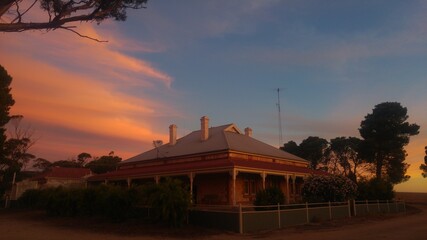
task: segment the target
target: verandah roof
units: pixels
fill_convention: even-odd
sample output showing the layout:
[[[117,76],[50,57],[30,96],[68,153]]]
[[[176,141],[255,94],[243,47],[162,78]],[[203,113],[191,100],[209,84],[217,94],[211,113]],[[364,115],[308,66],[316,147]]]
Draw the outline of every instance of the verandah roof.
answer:
[[[118,180],[124,180],[128,178],[143,178],[156,176],[173,175],[180,175],[187,174],[191,172],[195,173],[202,172],[217,172],[226,171],[234,169],[248,170],[260,172],[262,171],[273,172],[277,174],[295,174],[299,175],[320,174],[328,174],[322,171],[313,170],[305,167],[294,166],[276,163],[231,158],[229,159],[224,159],[204,161],[199,161],[175,163],[131,168],[124,169],[120,169],[116,171],[93,176],[88,179],[88,181]]]

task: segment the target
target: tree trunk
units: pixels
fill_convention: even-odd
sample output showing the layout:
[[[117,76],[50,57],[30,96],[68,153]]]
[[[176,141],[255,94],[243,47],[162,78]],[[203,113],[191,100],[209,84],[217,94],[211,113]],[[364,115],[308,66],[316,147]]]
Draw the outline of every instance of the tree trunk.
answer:
[[[376,178],[379,180],[381,180],[382,176],[383,158],[381,154],[380,153],[378,156],[377,154],[376,163]]]

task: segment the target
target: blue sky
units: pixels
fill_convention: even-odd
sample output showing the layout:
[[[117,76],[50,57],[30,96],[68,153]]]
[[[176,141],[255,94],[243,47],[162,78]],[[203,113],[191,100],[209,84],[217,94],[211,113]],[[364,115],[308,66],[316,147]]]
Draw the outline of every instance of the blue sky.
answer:
[[[421,125],[421,133],[413,139],[408,147],[411,181],[402,185],[405,191],[425,191],[426,180],[421,178],[418,170],[427,142],[427,111],[425,106],[427,102],[427,1],[406,1],[320,1],[238,0],[195,1],[150,0],[146,9],[130,11],[126,22],[105,22],[101,24],[82,24],[78,26],[82,32],[110,42],[96,43],[62,31],[3,34],[0,61],[14,78],[13,92],[17,103],[13,111],[23,115],[40,137],[34,149],[37,155],[53,161],[72,157],[84,151],[97,155],[106,154],[112,150],[125,158],[149,149],[153,139],[167,140],[168,126],[173,123],[178,125],[178,135],[182,136],[198,128],[200,116],[208,115],[213,126],[234,122],[242,129],[248,126],[253,129],[255,137],[274,146],[278,146],[277,99],[276,88],[281,88],[282,119],[284,142],[291,140],[298,142],[312,135],[329,139],[340,136],[359,136],[358,128],[365,115],[371,112],[375,105],[387,101],[397,101],[408,108],[409,121]]]

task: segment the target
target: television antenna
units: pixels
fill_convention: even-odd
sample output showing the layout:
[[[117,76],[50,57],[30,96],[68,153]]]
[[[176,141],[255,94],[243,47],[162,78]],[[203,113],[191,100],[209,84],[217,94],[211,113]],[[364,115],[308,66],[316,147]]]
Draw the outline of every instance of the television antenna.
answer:
[[[277,102],[276,104],[278,112],[278,119],[279,135],[279,149],[282,145],[283,141],[282,124],[281,114],[280,97],[280,92],[281,88],[277,88]]]
[[[159,147],[163,145],[163,141],[161,140],[154,140],[153,142],[153,146],[154,146],[156,150],[156,153],[157,157],[155,158],[159,158]]]

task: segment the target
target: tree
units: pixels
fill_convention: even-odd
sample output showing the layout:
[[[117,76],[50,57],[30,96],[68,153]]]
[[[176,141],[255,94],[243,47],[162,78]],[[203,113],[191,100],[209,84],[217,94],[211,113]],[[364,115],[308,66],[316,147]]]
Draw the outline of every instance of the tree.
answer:
[[[89,153],[84,152],[80,153],[77,157],[77,160],[76,161],[80,166],[84,166],[86,162],[92,158],[92,157]]]
[[[18,115],[16,116],[12,116],[10,121],[8,125],[9,125],[9,139],[5,143],[5,151],[9,160],[13,163],[17,164],[21,168],[25,168],[29,161],[34,159],[36,155],[29,153],[30,148],[34,145],[36,141],[34,140],[33,135],[33,130],[29,126],[23,127],[22,122],[23,116]]]
[[[421,164],[420,166],[420,170],[422,170],[422,175],[425,179],[427,176],[427,145],[425,148],[425,154],[426,156],[424,158],[424,164]]]
[[[310,168],[314,169],[314,170],[318,169],[319,165],[325,161],[325,154],[328,147],[328,141],[322,138],[310,136],[302,141],[299,147],[294,141],[290,141],[280,148],[285,151],[298,156],[307,160],[310,161]]]
[[[38,158],[34,160],[32,167],[38,169],[42,171],[45,171],[49,169],[52,165],[53,164],[49,161],[45,159],[41,158]]]
[[[373,164],[376,178],[380,180],[384,177],[392,183],[396,184],[408,179],[410,177],[405,175],[409,165],[405,163],[406,153],[404,148],[409,142],[410,136],[417,135],[420,127],[415,124],[411,124],[407,122],[408,117],[407,112],[407,108],[401,106],[401,104],[396,102],[386,102],[376,105],[371,114],[366,115],[360,126],[359,131],[363,139],[361,147],[362,151],[362,155],[366,161]]]
[[[0,64],[0,195],[2,195],[6,188],[8,188],[13,177],[13,173],[11,167],[9,159],[7,158],[7,154],[5,146],[7,138],[5,125],[9,122],[11,118],[9,114],[10,109],[15,103],[10,92],[11,90],[10,85],[12,81],[12,78]]]
[[[139,9],[144,8],[148,0],[82,0],[78,1],[70,0],[36,0],[32,1],[12,0],[4,0],[0,2],[0,18],[4,15],[10,15],[6,23],[0,22],[0,32],[20,32],[30,30],[50,30],[63,29],[71,31],[83,37],[87,37],[80,34],[74,30],[76,26],[70,25],[71,23],[82,22],[91,22],[96,21],[98,24],[107,19],[113,19],[117,21],[125,21],[127,16],[127,9]],[[29,12],[37,11],[37,4],[43,12],[47,20],[38,23],[37,20],[42,18],[33,19],[29,17]]]
[[[358,181],[357,180],[357,173],[358,167],[362,164],[362,160],[359,155],[361,139],[354,137],[338,137],[330,140],[330,146],[328,150],[329,162],[330,169],[332,173],[339,173],[350,179],[354,182]]]
[[[110,152],[108,156],[102,156],[98,158],[96,158],[92,161],[88,163],[87,163],[85,167],[90,168],[92,172],[97,173],[97,174],[104,173],[115,170],[117,169],[118,163],[123,159],[119,157],[114,155],[114,152]]]
[[[327,140],[323,139],[323,138],[311,136],[304,140],[303,140],[299,146],[299,156],[305,159],[310,161],[310,168],[314,169],[314,170],[318,169],[320,164],[325,161],[325,152],[328,146],[328,144]]]
[[[82,168],[82,166],[74,160],[58,160],[60,161],[56,161],[51,164],[50,167],[55,167],[72,168]]]
[[[300,154],[299,149],[297,143],[293,141],[290,141],[286,143],[282,146],[284,147],[280,147],[281,150],[285,151],[294,155],[299,156]]]

